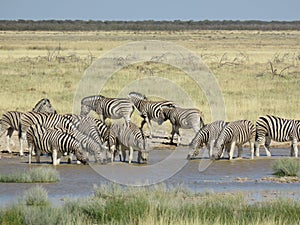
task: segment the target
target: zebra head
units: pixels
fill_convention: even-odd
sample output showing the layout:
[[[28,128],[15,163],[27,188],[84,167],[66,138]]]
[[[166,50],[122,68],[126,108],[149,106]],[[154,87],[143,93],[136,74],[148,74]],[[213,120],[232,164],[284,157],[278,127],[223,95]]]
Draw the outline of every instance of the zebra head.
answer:
[[[170,101],[162,101],[161,103],[160,101],[160,106],[158,112],[157,111],[157,116],[156,120],[159,125],[160,125],[168,119],[169,119],[169,117],[171,109],[175,108],[176,107],[175,103],[174,103]]]
[[[142,160],[144,162],[147,163],[148,155],[149,155],[149,151],[143,150],[139,151],[138,152],[138,158],[137,159],[138,163],[141,163]]]
[[[225,146],[223,145],[225,144],[221,144],[221,145],[214,146],[211,156],[211,159],[214,160],[219,160],[221,157]]]
[[[36,112],[47,113],[56,113],[56,111],[52,105],[51,104],[49,99],[45,98],[44,98],[40,100],[34,107],[32,111]]]
[[[98,103],[98,101],[104,98],[104,96],[100,95],[93,95],[95,96],[90,96],[86,97],[81,100],[81,110],[80,115],[83,116],[87,116],[91,110],[95,111],[97,107]]]
[[[140,93],[136,92],[130,92],[128,95],[128,97],[132,99],[132,98],[136,98],[142,100],[147,100],[147,97],[144,95]]]
[[[77,160],[78,160],[85,165],[88,165],[89,164],[89,160],[87,156],[87,155],[80,151],[76,151],[75,155],[76,155]]]

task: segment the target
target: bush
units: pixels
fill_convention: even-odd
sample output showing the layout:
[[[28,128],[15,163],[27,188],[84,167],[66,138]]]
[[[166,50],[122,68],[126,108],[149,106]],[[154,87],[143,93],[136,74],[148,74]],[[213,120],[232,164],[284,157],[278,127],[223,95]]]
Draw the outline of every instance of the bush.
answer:
[[[44,206],[49,205],[48,197],[48,193],[42,186],[38,185],[24,192],[24,200],[26,205],[31,206]]]
[[[278,176],[300,176],[300,161],[296,158],[281,158],[283,159],[276,160],[276,161],[273,166],[274,174]]]

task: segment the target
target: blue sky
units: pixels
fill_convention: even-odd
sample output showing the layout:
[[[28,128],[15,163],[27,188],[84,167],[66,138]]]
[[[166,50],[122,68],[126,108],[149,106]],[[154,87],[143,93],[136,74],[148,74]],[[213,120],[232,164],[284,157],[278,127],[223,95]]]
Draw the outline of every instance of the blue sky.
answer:
[[[146,0],[58,0],[0,0],[0,19],[15,20],[21,19],[42,20],[55,19],[60,20],[64,20],[68,19],[73,20],[163,20],[213,20],[264,20],[268,21],[275,20],[283,21],[300,20],[300,0],[220,0],[209,0],[205,1],[199,0]]]

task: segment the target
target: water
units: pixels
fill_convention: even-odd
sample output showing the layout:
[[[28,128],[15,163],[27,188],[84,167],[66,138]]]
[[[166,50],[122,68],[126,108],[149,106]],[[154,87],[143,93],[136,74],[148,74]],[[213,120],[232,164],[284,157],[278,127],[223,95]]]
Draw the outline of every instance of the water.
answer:
[[[249,197],[249,201],[254,202],[278,198],[279,197],[288,198],[300,200],[300,183],[279,183],[261,180],[262,178],[272,176],[272,165],[275,160],[283,156],[289,156],[289,148],[280,148],[271,150],[273,155],[270,159],[262,154],[262,157],[250,160],[250,154],[249,149],[244,150],[243,159],[223,160],[212,162],[204,155],[204,159],[196,159],[189,161],[183,159],[185,162],[182,168],[177,171],[171,177],[160,182],[172,187],[180,185],[196,192],[211,192],[215,193],[222,192],[241,192],[246,193]],[[39,184],[46,188],[51,202],[56,205],[61,205],[68,199],[74,199],[84,197],[93,196],[93,187],[103,185],[110,182],[89,166],[64,163],[55,167],[59,171],[60,177],[60,182]],[[141,165],[134,163],[130,165],[126,162],[117,162],[99,166],[100,169],[113,172],[118,171],[118,176],[127,178],[134,176],[145,176],[145,174],[139,174],[139,168],[145,169],[143,173],[147,172],[147,176],[154,179],[157,173],[152,173],[160,161],[164,163],[164,160],[174,153],[175,146],[168,146],[163,149],[159,146],[150,152],[148,165]],[[18,202],[22,197],[23,192],[37,184],[11,183],[0,183],[0,205],[3,206]],[[24,170],[30,167],[45,166],[52,166],[49,159],[45,157],[42,158],[42,164],[36,164],[28,165],[26,157],[21,159],[17,157],[10,158],[3,153],[0,162],[0,170],[2,174],[6,174]],[[210,163],[208,167],[200,172],[198,167],[208,162]],[[175,166],[170,164],[164,164],[164,171],[174,167]],[[128,174],[128,168],[137,173],[135,174]]]

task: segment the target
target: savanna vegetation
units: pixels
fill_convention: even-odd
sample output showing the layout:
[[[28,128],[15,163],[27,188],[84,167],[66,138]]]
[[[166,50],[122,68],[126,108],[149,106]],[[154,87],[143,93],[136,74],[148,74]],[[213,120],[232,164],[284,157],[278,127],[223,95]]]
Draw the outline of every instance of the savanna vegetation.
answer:
[[[248,119],[254,121],[260,116],[268,113],[288,118],[299,118],[298,107],[300,101],[298,88],[300,79],[300,49],[299,45],[300,31],[237,31],[191,30],[189,31],[108,31],[80,32],[38,31],[0,31],[0,38],[0,80],[1,84],[0,97],[0,113],[10,110],[18,110],[23,111],[30,110],[41,97],[48,97],[59,113],[70,113],[73,109],[73,101],[77,86],[85,71],[95,60],[116,47],[133,41],[146,40],[159,40],[171,42],[184,47],[198,55],[209,68],[216,78],[222,91],[226,107],[227,120]],[[115,73],[103,90],[98,90],[101,94],[112,97],[117,95],[124,86],[134,80],[152,76],[162,77],[173,81],[185,90],[191,97],[195,105],[204,112],[206,123],[211,121],[210,109],[205,95],[193,87],[193,80],[188,79],[183,72],[169,65],[145,62],[140,64],[128,65]],[[170,95],[170,99],[176,101],[176,96]]]

